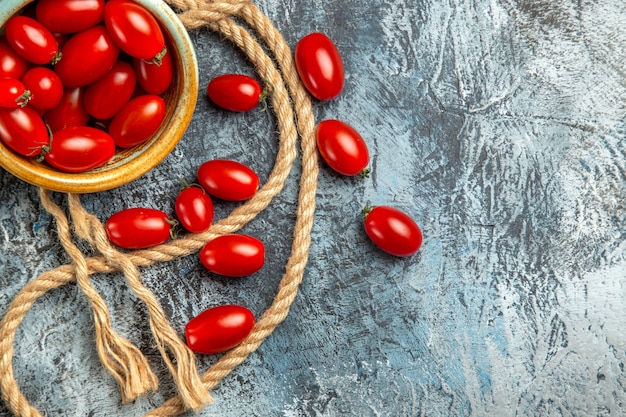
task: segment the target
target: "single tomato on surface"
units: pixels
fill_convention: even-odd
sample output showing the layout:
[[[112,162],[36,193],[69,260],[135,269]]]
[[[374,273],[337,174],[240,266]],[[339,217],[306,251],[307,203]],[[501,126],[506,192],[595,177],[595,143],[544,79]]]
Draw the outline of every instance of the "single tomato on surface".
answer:
[[[302,38],[296,45],[294,53],[294,57],[296,68],[302,82],[311,95],[320,100],[328,100],[334,98],[339,95],[343,88],[344,84],[344,65],[340,53],[332,40],[322,33],[314,32]]]
[[[171,229],[174,222],[162,211],[156,209],[146,208],[129,208],[120,211],[112,215],[107,221],[105,226],[107,235],[110,241],[116,246],[127,249],[143,249],[148,248],[162,244],[168,241],[171,236]]]
[[[86,126],[74,126],[53,132],[52,139],[49,151],[44,154],[45,161],[54,167],[62,171],[75,173],[87,171],[102,166],[112,158],[115,153],[115,145],[112,138],[104,131],[94,128]]]
[[[43,121],[37,112],[33,109],[29,107],[22,108],[18,107],[13,109],[0,108],[0,138],[4,144],[19,154],[25,156],[37,156],[41,154],[43,149],[49,145],[50,140],[48,131]]]
[[[115,116],[112,120],[108,128],[108,132],[113,138],[117,146],[124,148],[129,148],[144,142],[152,136],[160,127],[165,117],[166,111],[166,105],[164,100],[161,96],[147,94],[136,97],[130,100]]]
[[[200,233],[208,230],[212,223],[214,214],[214,210],[212,201],[209,195],[200,186],[191,186],[184,188],[178,195],[175,202],[175,209],[177,218],[181,225],[188,231],[192,233]]]
[[[407,257],[416,253],[419,249],[422,243],[422,234],[420,228],[412,218],[401,210],[387,206],[377,206],[372,208],[367,207],[363,210],[364,218],[364,226],[366,233],[373,243],[386,252],[399,257]]]
[[[36,66],[26,71],[22,78],[25,87],[29,90],[31,95],[29,105],[40,110],[48,110],[57,106],[60,102],[64,93],[64,88],[60,79],[54,71],[46,67],[40,66]]]
[[[218,106],[227,110],[238,112],[245,112],[254,109],[262,99],[263,94],[263,90],[258,82],[253,78],[249,76],[241,74],[225,74],[216,77],[211,80],[208,85],[207,92],[210,99]]]
[[[141,5],[131,0],[111,0],[105,3],[104,18],[106,28],[117,45],[130,56],[153,62],[159,66],[162,58],[167,52],[164,36],[158,22],[151,12]]]
[[[351,126],[344,122],[330,119],[320,122],[316,129],[316,141],[318,150],[323,158],[330,167],[341,174],[349,176],[362,175],[367,175],[369,171],[365,170],[369,163],[369,153],[367,145],[360,134]]]
[[[105,0],[38,0],[35,9],[36,19],[43,25],[52,32],[64,34],[79,32],[85,30],[103,21]]]
[[[189,321],[185,328],[185,334],[187,345],[193,352],[201,354],[215,354],[224,352],[233,348],[240,344],[251,332],[254,326],[255,320],[253,313],[247,308],[242,306],[229,304],[213,307],[205,310]]]
[[[241,277],[253,274],[262,268],[265,262],[265,248],[263,243],[259,240],[251,236],[240,234],[229,234],[222,235],[208,242],[201,250],[199,255],[201,262],[209,271],[219,275],[231,277]]]
[[[111,69],[117,61],[120,53],[119,47],[114,43],[105,27],[101,25],[97,25],[88,29],[75,34],[66,41],[63,48],[63,59],[55,65],[54,70],[63,82],[64,86],[72,88],[75,87],[85,86],[94,82],[111,70]]]
[[[222,200],[231,201],[242,201],[250,199],[258,190],[260,182],[257,174],[249,167],[237,161],[225,159],[215,159],[203,163],[199,168],[197,174],[198,183],[211,195]]]
[[[61,59],[62,55],[59,51],[58,43],[51,32],[39,22],[32,18],[21,15],[15,15],[8,20],[5,27],[5,35],[9,44],[21,57],[30,62],[36,64],[57,64]]]

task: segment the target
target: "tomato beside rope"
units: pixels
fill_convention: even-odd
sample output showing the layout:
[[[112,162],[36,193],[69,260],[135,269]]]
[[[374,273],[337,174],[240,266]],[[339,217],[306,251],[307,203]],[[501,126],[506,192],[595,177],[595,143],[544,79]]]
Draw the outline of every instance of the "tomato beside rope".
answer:
[[[316,143],[319,151],[322,157],[332,169],[344,175],[350,176],[361,175],[365,176],[370,172],[365,170],[369,163],[369,153],[367,145],[360,134],[351,126],[344,122],[337,120],[329,119],[319,123],[316,129]]]
[[[227,304],[214,307],[205,310],[190,320],[185,327],[185,333],[187,345],[193,352],[201,354],[215,354],[224,352],[233,348],[240,344],[251,332],[254,326],[255,319],[253,313],[245,307],[232,304]]]
[[[178,194],[175,203],[175,209],[177,218],[181,225],[188,231],[194,233],[200,233],[208,230],[212,223],[214,214],[214,210],[212,201],[209,195],[201,187],[192,185],[185,188]]]
[[[114,245],[127,249],[143,249],[151,247],[167,242],[171,236],[172,227],[175,222],[169,218],[167,214],[157,209],[140,208],[130,208],[122,210],[110,216],[105,225],[107,235],[109,239]]]
[[[208,84],[207,93],[209,97],[216,105],[227,110],[238,112],[245,112],[254,109],[264,97],[263,89],[255,79],[249,76],[241,74],[223,74],[212,79]]]
[[[265,262],[265,248],[263,243],[259,240],[251,236],[240,234],[229,234],[222,235],[208,242],[200,251],[200,259],[203,265],[210,271],[219,275],[230,277],[241,277],[253,274],[261,269]]]
[[[254,196],[259,187],[260,182],[257,174],[249,167],[241,162],[225,159],[216,159],[205,162],[201,165],[197,172],[198,183],[211,195],[222,200],[231,201],[242,201],[247,200]]]
[[[320,100],[328,100],[337,97],[343,89],[345,76],[344,73],[344,64],[338,49],[329,37],[322,33],[314,32],[303,37],[296,45],[294,53],[294,57],[296,68],[302,82],[308,91],[316,98]]]

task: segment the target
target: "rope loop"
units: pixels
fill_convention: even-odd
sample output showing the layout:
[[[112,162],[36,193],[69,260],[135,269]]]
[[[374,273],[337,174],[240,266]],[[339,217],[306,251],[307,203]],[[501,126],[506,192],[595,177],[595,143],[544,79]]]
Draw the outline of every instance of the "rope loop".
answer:
[[[299,80],[289,46],[271,21],[249,0],[166,0],[178,13],[179,18],[188,30],[206,27],[219,34],[243,52],[261,77],[272,85],[271,106],[277,120],[279,145],[274,166],[267,181],[251,199],[234,209],[229,216],[214,224],[207,232],[186,235],[154,248],[121,253],[110,244],[99,218],[85,210],[76,194],[67,194],[68,217],[49,191],[40,190],[41,206],[55,218],[59,239],[72,262],[46,272],[27,283],[14,298],[0,321],[0,390],[4,401],[15,415],[23,417],[42,417],[29,403],[16,383],[12,362],[17,329],[35,302],[47,293],[70,283],[76,283],[88,299],[94,314],[97,350],[102,364],[118,381],[122,402],[131,401],[146,392],[157,388],[157,381],[143,354],[112,328],[108,307],[90,282],[95,274],[123,273],[132,292],[148,307],[150,327],[158,349],[174,380],[178,393],[145,416],[160,417],[177,415],[189,410],[197,411],[213,401],[209,392],[253,353],[287,316],[303,277],[308,257],[314,217],[318,172],[318,162],[314,134],[315,121],[309,96]],[[156,297],[141,281],[140,269],[157,263],[170,261],[196,252],[207,242],[223,234],[236,232],[261,213],[282,190],[298,155],[298,138],[300,146],[302,170],[291,252],[273,302],[258,319],[250,335],[238,346],[224,354],[202,375],[198,374],[194,355],[171,327]],[[100,255],[85,257],[72,239],[73,235],[88,242]],[[257,35],[252,35],[242,24]]]

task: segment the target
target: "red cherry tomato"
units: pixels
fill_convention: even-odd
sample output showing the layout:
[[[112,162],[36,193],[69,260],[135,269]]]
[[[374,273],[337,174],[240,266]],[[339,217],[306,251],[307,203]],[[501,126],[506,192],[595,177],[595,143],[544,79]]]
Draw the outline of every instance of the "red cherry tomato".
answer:
[[[195,233],[200,233],[209,229],[213,220],[214,212],[213,204],[210,197],[201,187],[193,186],[189,186],[182,190],[177,197],[175,204],[175,208],[177,219],[184,228],[190,232]]]
[[[205,162],[198,168],[197,177],[200,184],[209,194],[217,198],[228,201],[242,201],[250,199],[255,194],[259,187],[259,179],[256,173],[249,167],[237,161],[224,159],[216,159]]]
[[[218,106],[231,111],[240,112],[244,112],[254,109],[259,103],[262,97],[263,91],[259,83],[253,78],[246,75],[238,74],[224,74],[214,78],[209,82],[207,92],[210,99]]]
[[[74,88],[65,88],[61,100],[57,106],[47,111],[44,115],[44,119],[52,131],[62,130],[67,127],[85,125],[89,122],[89,115],[85,109],[84,104],[84,87],[76,87]]]
[[[122,61],[118,61],[109,72],[86,88],[84,102],[85,108],[90,115],[96,118],[105,120],[114,117],[126,105],[134,93],[136,85],[136,78],[135,73],[132,67],[129,63]]]
[[[52,32],[66,34],[80,32],[98,24],[103,20],[104,8],[104,0],[38,0],[35,11],[37,20]]]
[[[48,110],[57,106],[60,102],[63,96],[64,90],[62,83],[60,79],[55,72],[48,68],[41,66],[36,66],[27,71],[23,76],[22,81],[27,89],[31,92],[31,97],[28,105],[40,110]]]
[[[207,309],[189,321],[185,328],[185,334],[188,347],[195,353],[204,354],[215,354],[224,352],[233,348],[242,342],[251,332],[254,326],[255,319],[253,313],[245,307],[237,305],[222,305]]]
[[[98,167],[103,165],[110,160],[115,153],[115,145],[112,138],[105,132],[95,128],[84,126],[72,126],[53,133],[49,152],[44,154],[44,160],[54,167],[65,172],[84,172]]]
[[[165,117],[166,107],[164,99],[161,96],[145,94],[134,98],[129,101],[112,120],[108,129],[109,133],[113,138],[117,146],[124,148],[129,148],[144,142],[152,136],[159,128]]]
[[[109,240],[115,245],[127,249],[143,249],[159,245],[168,241],[170,237],[172,222],[166,213],[156,209],[146,208],[129,208],[118,212],[112,215],[107,221],[105,227]]]
[[[63,50],[63,59],[55,65],[55,71],[66,87],[74,87],[85,86],[96,81],[110,71],[118,58],[120,50],[111,38],[104,26],[98,25],[74,35],[66,41]]]
[[[29,107],[10,109],[0,108],[0,139],[10,148],[19,154],[26,156],[36,156],[42,153],[42,148],[48,146],[50,141],[48,131],[43,121],[37,112],[33,109]]]
[[[104,13],[104,19],[107,29],[118,46],[129,55],[133,57],[155,62],[158,65],[166,52],[164,36],[157,20],[150,12],[141,5],[130,0],[111,0],[106,3]]]
[[[28,103],[31,97],[31,93],[20,80],[13,78],[0,78],[0,107],[7,108],[25,107]]]
[[[30,62],[36,64],[56,64],[61,58],[57,42],[52,33],[39,22],[29,17],[21,15],[15,15],[8,20],[5,27],[5,34],[9,44],[21,57]]]
[[[161,65],[156,65],[151,62],[136,58],[133,59],[133,64],[137,77],[137,81],[142,88],[148,93],[158,95],[163,94],[169,87],[173,80],[174,67],[171,54],[168,53],[163,56]]]
[[[14,51],[7,41],[5,37],[0,37],[0,77],[12,77],[20,80],[22,76],[30,66],[31,64]]]
[[[329,100],[339,95],[343,88],[344,82],[344,65],[340,54],[334,43],[325,35],[318,32],[314,32],[302,38],[297,44],[295,48],[294,57],[296,68],[302,82],[308,91],[316,98],[320,100]]]
[[[254,237],[241,234],[229,234],[222,235],[208,242],[200,251],[200,259],[202,263],[209,271],[219,275],[231,277],[242,277],[255,273],[263,267],[265,260],[265,251],[264,244]]]
[[[351,176],[359,174],[367,175],[366,167],[369,163],[369,152],[366,144],[361,135],[351,126],[344,122],[330,119],[332,120],[325,120],[319,123],[316,130],[316,140],[318,149],[322,157],[332,169],[344,175]]]
[[[420,229],[414,220],[404,212],[395,208],[387,206],[377,206],[373,208],[366,207],[364,211],[365,220],[364,225],[366,233],[371,240],[382,250],[396,256],[403,257],[407,257],[416,253],[419,249],[422,243],[422,234]]]

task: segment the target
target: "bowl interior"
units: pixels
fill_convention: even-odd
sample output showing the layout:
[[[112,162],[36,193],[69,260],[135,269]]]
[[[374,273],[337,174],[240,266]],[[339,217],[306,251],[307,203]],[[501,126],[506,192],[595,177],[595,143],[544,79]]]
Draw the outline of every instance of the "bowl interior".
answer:
[[[56,191],[78,193],[89,193],[107,190],[121,186],[143,175],[161,162],[174,148],[185,133],[195,109],[198,92],[198,75],[197,62],[193,45],[186,30],[174,12],[161,0],[134,0],[152,12],[162,26],[174,64],[174,79],[169,89],[164,95],[167,109],[165,118],[158,131],[144,143],[128,149],[119,149],[115,156],[104,166],[84,173],[68,173],[57,170],[44,163],[40,163],[31,158],[21,156],[9,149],[0,140],[0,166],[19,178],[34,185]],[[3,6],[0,10],[0,28],[9,18],[34,0],[2,0]]]

